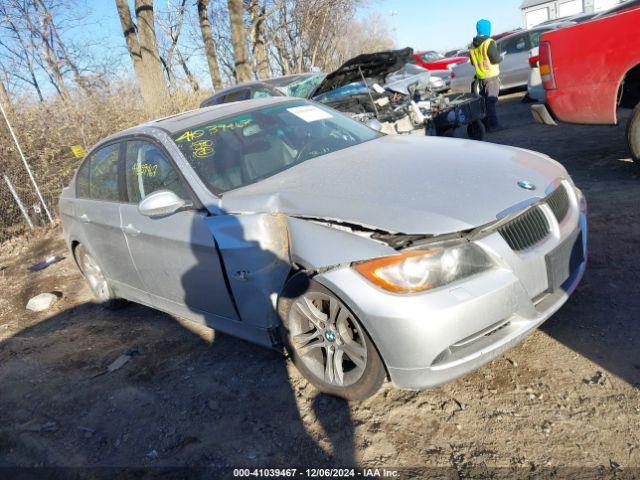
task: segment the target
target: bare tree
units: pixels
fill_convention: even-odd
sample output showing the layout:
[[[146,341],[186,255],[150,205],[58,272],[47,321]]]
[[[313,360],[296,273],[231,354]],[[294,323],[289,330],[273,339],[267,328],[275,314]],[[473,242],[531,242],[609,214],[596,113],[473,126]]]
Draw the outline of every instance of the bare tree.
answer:
[[[227,2],[233,52],[235,72],[235,77],[238,82],[245,82],[252,79],[252,74],[250,64],[248,57],[247,46],[246,29],[244,23],[244,7],[243,0],[228,0]]]
[[[218,58],[216,44],[212,36],[211,25],[208,15],[209,0],[197,0],[197,4],[199,23],[200,28],[204,45],[205,54],[209,69],[214,90],[222,89],[222,81],[218,63]]]
[[[185,20],[185,6],[187,0],[179,0],[178,4],[174,6],[170,0],[167,0],[167,11],[162,15],[157,11],[156,20],[164,35],[162,39],[166,40],[164,48],[159,48],[160,58],[168,78],[170,84],[174,90],[177,88],[174,70],[174,62],[180,66],[191,89],[196,93],[199,89],[199,85],[195,77],[189,68],[187,62],[180,49],[179,42]]]
[[[267,16],[266,7],[266,3],[259,0],[250,0],[248,7],[251,19],[251,40],[252,54],[255,66],[256,76],[261,79],[267,78],[271,75],[267,53],[266,45],[266,41],[264,33],[264,23]]]
[[[4,79],[0,78],[0,101],[7,112],[11,115],[13,112],[13,105],[11,99],[5,86]]]
[[[33,54],[31,48],[28,48],[20,31],[6,9],[0,9],[1,22],[5,35],[0,36],[0,46],[2,49],[0,66],[3,70],[7,77],[12,76],[19,80],[32,86],[35,90],[40,101],[43,103],[44,99],[35,70]]]
[[[140,87],[141,93],[147,107],[155,113],[161,113],[168,105],[169,93],[166,80],[164,76],[162,63],[158,51],[154,21],[153,0],[135,0],[135,11],[137,26],[133,21],[127,0],[115,0],[116,5],[126,43]]]

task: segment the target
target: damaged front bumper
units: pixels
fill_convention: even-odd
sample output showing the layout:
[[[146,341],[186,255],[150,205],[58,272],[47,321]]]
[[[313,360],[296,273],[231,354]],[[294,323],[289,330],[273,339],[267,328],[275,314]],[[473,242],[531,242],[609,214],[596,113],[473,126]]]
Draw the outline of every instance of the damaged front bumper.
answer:
[[[474,370],[493,359],[522,340],[563,305],[577,286],[584,272],[586,263],[586,204],[576,191],[572,211],[562,223],[554,225],[554,233],[546,240],[522,253],[513,252],[499,233],[494,232],[476,241],[485,251],[490,252],[497,264],[495,268],[453,284],[420,294],[400,295],[382,291],[371,284],[351,268],[342,268],[322,273],[314,278],[345,300],[361,320],[378,349],[386,365],[392,382],[399,388],[420,389],[440,385]],[[551,288],[546,259],[569,242],[572,258],[577,250],[580,261],[571,263],[569,275],[558,288]]]

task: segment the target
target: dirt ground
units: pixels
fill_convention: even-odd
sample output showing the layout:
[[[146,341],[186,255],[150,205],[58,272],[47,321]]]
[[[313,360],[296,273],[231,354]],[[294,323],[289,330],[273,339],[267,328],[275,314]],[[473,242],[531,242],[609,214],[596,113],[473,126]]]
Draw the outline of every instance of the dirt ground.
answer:
[[[502,99],[498,110],[508,130],[488,136],[488,141],[543,151],[564,164],[589,201],[589,265],[584,280],[568,303],[522,344],[476,372],[440,388],[419,392],[395,390],[388,384],[369,401],[351,403],[319,395],[288,363],[276,353],[135,304],[112,313],[92,304],[90,293],[70,257],[36,274],[26,268],[52,253],[66,254],[59,227],[26,241],[6,242],[0,250],[0,466],[123,467],[149,468],[137,477],[160,475],[158,467],[206,467],[343,466],[404,468],[402,475],[413,478],[440,476],[459,478],[489,475],[508,477],[548,476],[589,478],[596,475],[635,478],[640,476],[640,196],[640,166],[630,162],[622,127],[552,126],[535,125],[519,93]],[[29,297],[49,290],[63,293],[52,309],[36,315],[24,309]],[[119,370],[104,373],[113,361],[129,351],[131,359]],[[71,471],[59,470],[55,475],[68,476]]]

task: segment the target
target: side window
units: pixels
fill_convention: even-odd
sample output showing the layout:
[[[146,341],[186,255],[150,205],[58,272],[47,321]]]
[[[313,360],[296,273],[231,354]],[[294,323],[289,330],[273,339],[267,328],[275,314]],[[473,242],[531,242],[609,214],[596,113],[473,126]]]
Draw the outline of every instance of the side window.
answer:
[[[257,89],[252,92],[252,98],[265,98],[274,96],[272,92],[266,89],[260,89],[262,88],[258,89]]]
[[[102,148],[92,155],[90,161],[89,184],[89,196],[94,199],[119,201],[118,174],[119,152],[120,143],[116,143]]]
[[[530,36],[531,48],[534,48],[539,46],[540,38],[543,33],[545,33],[545,31],[541,30],[536,31],[532,32]]]
[[[89,197],[90,192],[89,187],[89,176],[90,158],[83,163],[78,172],[76,176],[76,197],[81,197],[85,198]]]
[[[182,179],[172,164],[154,144],[146,141],[127,141],[125,160],[125,180],[129,203],[137,203],[150,194],[158,190],[171,190],[182,199],[189,199],[190,197]]]
[[[524,35],[520,35],[512,38],[507,39],[501,43],[500,47],[500,51],[509,54],[514,54],[522,52],[528,49],[526,39]]]
[[[251,94],[250,90],[245,88],[246,89],[240,89],[236,91],[232,92],[226,96],[225,101],[226,102],[230,102],[247,100],[250,99],[250,94]]]

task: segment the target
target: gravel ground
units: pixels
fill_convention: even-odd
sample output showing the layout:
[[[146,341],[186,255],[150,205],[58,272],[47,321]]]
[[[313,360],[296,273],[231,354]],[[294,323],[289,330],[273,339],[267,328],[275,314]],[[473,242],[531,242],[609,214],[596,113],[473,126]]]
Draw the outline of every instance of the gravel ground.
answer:
[[[0,250],[0,467],[152,467],[138,475],[168,478],[159,467],[316,466],[401,467],[406,478],[441,476],[451,478],[491,475],[499,477],[640,477],[640,310],[639,279],[640,167],[629,160],[622,127],[546,126],[533,124],[528,107],[518,94],[503,98],[498,108],[507,130],[488,136],[488,141],[543,151],[564,164],[589,201],[590,257],[586,277],[568,304],[522,344],[476,372],[440,388],[420,392],[398,391],[386,384],[378,395],[366,401],[351,403],[319,395],[281,356],[270,351],[137,305],[110,313],[93,304],[88,290],[70,258],[35,274],[25,268],[52,253],[66,254],[58,227],[25,241],[7,242]],[[50,310],[36,315],[23,309],[31,295],[58,290],[63,296]],[[131,359],[119,369],[109,372],[106,367],[127,352]],[[54,476],[72,476],[80,470],[55,470]]]

